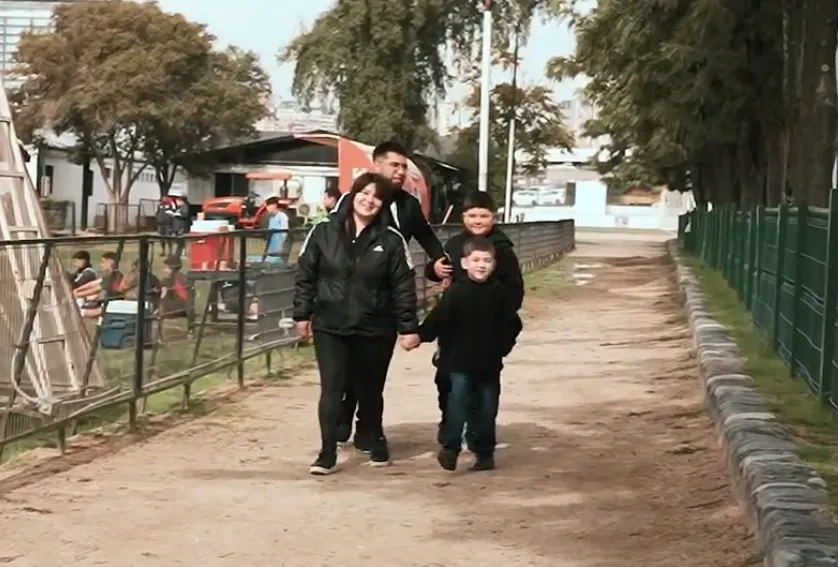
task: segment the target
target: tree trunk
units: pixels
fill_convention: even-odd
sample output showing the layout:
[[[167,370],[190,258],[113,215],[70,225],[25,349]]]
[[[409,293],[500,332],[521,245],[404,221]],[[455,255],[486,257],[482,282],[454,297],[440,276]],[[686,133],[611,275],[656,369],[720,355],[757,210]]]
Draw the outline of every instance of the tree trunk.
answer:
[[[836,83],[835,57],[838,40],[838,2],[834,0],[808,0],[806,4],[806,35],[804,39],[804,66],[802,70],[803,100],[801,107],[801,131],[807,133],[806,155],[801,157],[802,172],[800,176],[804,184],[801,188],[805,201],[813,205],[828,206],[835,156],[836,132]]]
[[[764,130],[765,156],[765,171],[764,204],[769,207],[775,207],[779,205],[783,197],[786,178],[785,166],[786,154],[785,134],[781,127],[778,126]]]

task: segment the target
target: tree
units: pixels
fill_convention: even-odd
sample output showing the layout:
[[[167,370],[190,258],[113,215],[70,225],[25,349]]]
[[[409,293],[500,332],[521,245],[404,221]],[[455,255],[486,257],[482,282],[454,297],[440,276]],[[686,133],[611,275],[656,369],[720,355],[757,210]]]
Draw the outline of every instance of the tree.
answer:
[[[373,144],[388,138],[398,139],[411,149],[421,148],[432,142],[434,137],[428,123],[429,101],[434,97],[443,97],[451,79],[446,59],[448,53],[453,54],[458,67],[469,64],[479,52],[475,46],[480,33],[482,17],[481,2],[474,0],[367,0],[363,2],[340,1],[318,18],[312,27],[299,35],[281,53],[279,60],[295,62],[293,95],[306,104],[322,98],[335,98],[339,103],[338,126],[346,135]],[[494,3],[495,25],[494,41],[500,49],[507,46],[515,23],[524,23],[526,28],[537,13],[557,10],[559,0],[506,0]]]
[[[43,132],[72,132],[78,139],[77,158],[91,157],[99,167],[112,203],[127,204],[131,187],[149,163],[143,160],[140,152],[147,152],[163,189],[168,188],[173,174],[173,165],[182,154],[204,149],[219,139],[247,131],[260,113],[257,108],[266,83],[252,55],[231,51],[217,54],[212,51],[213,38],[202,25],[189,22],[181,15],[162,12],[155,3],[107,2],[63,4],[55,7],[52,32],[24,34],[16,52],[17,74],[24,78],[23,86],[13,95],[20,132],[32,142]],[[243,108],[227,109],[236,100]]]
[[[517,166],[522,170],[531,173],[542,170],[547,166],[547,152],[554,148],[571,148],[574,142],[573,137],[563,125],[564,116],[560,105],[554,101],[552,90],[543,86],[514,86],[510,83],[500,83],[493,88],[490,100],[490,111],[492,119],[490,123],[489,189],[496,201],[502,204],[504,195],[510,117],[515,116],[517,121],[515,140],[516,151],[522,157]],[[474,87],[464,103],[471,111],[471,123],[456,132],[457,138],[454,150],[446,159],[472,172],[477,172],[479,131],[480,89]]]
[[[609,135],[611,158],[598,166],[614,180],[629,183],[665,183],[675,189],[694,188],[699,201],[777,204],[788,190],[798,199],[814,204],[826,203],[834,157],[836,112],[835,55],[838,26],[838,5],[832,0],[811,0],[805,3],[786,0],[712,2],[623,0],[601,0],[589,14],[572,16],[578,44],[574,57],[553,59],[547,73],[557,79],[580,74],[590,77],[585,92],[600,114],[588,126],[589,135]]]
[[[194,156],[218,146],[221,142],[251,136],[256,122],[267,113],[266,104],[271,92],[268,75],[263,71],[254,53],[231,47],[224,51],[209,53],[205,66],[194,73],[192,83],[183,85],[179,93],[173,92],[165,102],[150,109],[141,126],[144,158],[154,170],[162,194],[167,194],[179,167],[194,175],[203,175],[206,171],[203,163]]]

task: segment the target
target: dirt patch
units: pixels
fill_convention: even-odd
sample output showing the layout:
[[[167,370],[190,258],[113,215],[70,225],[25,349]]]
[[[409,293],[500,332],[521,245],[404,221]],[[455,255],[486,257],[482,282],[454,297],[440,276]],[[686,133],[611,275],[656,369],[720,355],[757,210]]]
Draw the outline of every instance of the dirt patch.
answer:
[[[627,241],[615,255],[615,244],[592,243],[580,251],[580,258],[595,257],[602,266],[566,301],[528,303],[528,325],[505,370],[499,429],[498,470],[487,474],[442,472],[433,460],[436,408],[429,348],[395,357],[388,386],[386,425],[395,464],[387,470],[372,469],[352,450],[342,451],[343,471],[325,480],[308,477],[306,467],[317,450],[316,408],[317,380],[313,373],[298,377],[291,387],[274,387],[138,444],[8,493],[0,501],[0,532],[5,536],[0,561],[13,566],[71,563],[78,566],[271,565],[308,566],[339,562],[349,566],[455,567],[477,565],[576,567],[648,566],[745,567],[758,559],[732,499],[711,426],[702,406],[686,329],[677,323],[670,269],[657,242]],[[628,264],[611,258],[634,258]]]

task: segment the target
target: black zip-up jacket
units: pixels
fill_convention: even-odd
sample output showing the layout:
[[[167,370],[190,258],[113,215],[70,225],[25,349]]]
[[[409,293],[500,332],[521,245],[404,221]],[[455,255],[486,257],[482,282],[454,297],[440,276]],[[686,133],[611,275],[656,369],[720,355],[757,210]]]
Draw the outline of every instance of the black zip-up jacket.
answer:
[[[415,275],[405,240],[398,231],[388,226],[385,212],[374,224],[369,226],[353,241],[345,231],[346,217],[342,214],[334,215],[326,222],[317,223],[309,233],[300,252],[295,290],[293,319],[297,321],[311,320],[313,330],[342,335],[387,336],[415,333],[418,329]]]
[[[390,224],[399,231],[408,243],[414,237],[426,253],[432,266],[434,262],[445,255],[443,246],[425,217],[418,199],[403,189],[399,189],[395,193],[392,200],[389,204],[389,212]],[[345,207],[348,202],[344,197],[348,194],[343,194],[334,208],[333,213],[337,213]]]

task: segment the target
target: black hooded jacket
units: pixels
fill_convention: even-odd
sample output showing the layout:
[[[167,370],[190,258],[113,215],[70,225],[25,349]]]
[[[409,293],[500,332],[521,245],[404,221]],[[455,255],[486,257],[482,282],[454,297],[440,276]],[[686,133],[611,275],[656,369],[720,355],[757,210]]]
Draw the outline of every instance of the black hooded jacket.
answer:
[[[405,240],[399,232],[388,225],[386,211],[354,240],[346,232],[346,214],[340,213],[314,226],[306,238],[300,253],[295,290],[293,319],[297,321],[311,320],[313,330],[340,335],[386,336],[414,333],[418,330],[415,276]]]
[[[520,309],[523,301],[524,293],[524,282],[518,258],[513,249],[513,243],[505,233],[499,227],[495,227],[485,236],[495,245],[496,267],[489,281],[496,281],[504,288],[509,308],[515,311]],[[466,240],[473,235],[465,230],[449,238],[444,248],[452,263],[452,278],[454,282],[468,280],[468,276],[462,266],[463,248]],[[433,266],[429,264],[424,268],[427,279],[437,282],[441,281],[434,272]]]

